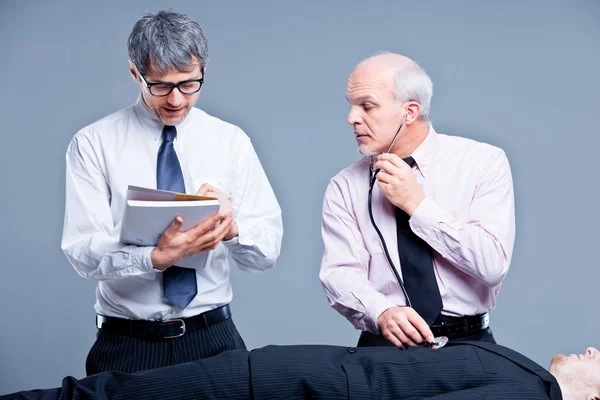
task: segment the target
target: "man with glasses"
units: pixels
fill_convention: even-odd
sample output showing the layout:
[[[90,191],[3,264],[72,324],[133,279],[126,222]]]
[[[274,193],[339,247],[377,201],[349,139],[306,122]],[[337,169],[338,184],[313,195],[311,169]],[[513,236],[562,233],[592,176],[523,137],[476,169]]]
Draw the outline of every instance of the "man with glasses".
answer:
[[[136,103],[82,129],[72,139],[66,154],[66,203],[62,248],[71,263],[81,276],[98,281],[96,304],[98,335],[85,363],[88,375],[104,371],[132,372],[206,358],[227,350],[245,349],[244,343],[231,319],[229,304],[232,298],[229,257],[244,271],[262,271],[272,267],[279,254],[282,235],[281,210],[248,136],[239,128],[213,117],[194,107],[205,79],[208,48],[201,27],[187,16],[170,10],[143,16],[134,26],[128,41],[130,72],[141,92]],[[119,243],[119,234],[128,185],[219,197],[221,210],[185,232],[180,231],[183,221],[178,216],[162,235],[156,246],[144,247]],[[200,253],[204,255],[194,269],[177,266],[180,260]]]

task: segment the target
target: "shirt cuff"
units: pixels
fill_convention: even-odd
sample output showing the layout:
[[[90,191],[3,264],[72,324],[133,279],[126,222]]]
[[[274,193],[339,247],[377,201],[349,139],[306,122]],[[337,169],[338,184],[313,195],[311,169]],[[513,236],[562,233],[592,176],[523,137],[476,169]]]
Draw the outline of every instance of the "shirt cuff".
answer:
[[[239,243],[239,233],[238,236],[235,237],[229,240],[223,240],[222,243],[229,249],[230,249]]]
[[[236,247],[239,245],[246,246],[250,246],[254,245],[250,237],[244,224],[240,224],[240,221],[235,221],[238,225],[238,236],[226,241],[224,240],[221,242],[227,247],[225,248],[231,249]]]
[[[162,272],[165,270],[156,269],[153,265],[151,259],[151,252],[156,247],[150,246],[145,246],[143,247],[138,247],[139,254],[140,256],[135,259],[139,260],[138,268],[142,271],[147,272]]]
[[[444,212],[434,201],[426,197],[423,200],[415,210],[409,221],[409,224],[414,233],[423,239],[426,237],[431,237],[431,233],[438,230],[437,227],[442,220]]]
[[[383,295],[376,297],[371,303],[368,309],[368,317],[371,322],[371,326],[367,326],[368,330],[375,334],[380,334],[379,326],[377,321],[379,316],[385,311],[389,308],[397,306],[397,305],[390,301]]]

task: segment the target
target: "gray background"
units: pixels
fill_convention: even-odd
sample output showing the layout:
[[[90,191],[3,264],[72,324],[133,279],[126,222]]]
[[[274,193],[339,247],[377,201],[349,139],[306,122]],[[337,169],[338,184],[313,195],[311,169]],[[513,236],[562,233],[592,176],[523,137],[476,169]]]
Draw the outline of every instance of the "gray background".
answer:
[[[0,393],[59,385],[63,375],[84,376],[84,359],[95,338],[93,302],[95,283],[78,277],[60,250],[64,200],[64,154],[71,136],[80,128],[135,101],[137,90],[128,73],[126,40],[133,24],[143,13],[167,6],[190,15],[202,24],[210,44],[210,67],[198,107],[242,127],[251,137],[284,211],[285,232],[281,256],[275,269],[256,275],[233,270],[234,318],[250,349],[268,344],[318,343],[352,345],[359,335],[346,320],[329,307],[318,280],[321,253],[320,214],[323,194],[329,178],[358,157],[351,128],[346,123],[345,79],[359,60],[383,49],[412,56],[428,71],[435,85],[432,118],[437,130],[495,144],[506,150],[513,171],[517,210],[517,234],[512,266],[491,318],[497,341],[521,351],[546,367],[554,352],[583,352],[586,346],[599,344],[597,238],[600,225],[597,154],[600,78],[600,2],[594,1],[393,1],[303,1],[289,2],[201,1],[55,2],[0,0],[0,96],[2,196],[0,200],[2,267],[0,278]]]

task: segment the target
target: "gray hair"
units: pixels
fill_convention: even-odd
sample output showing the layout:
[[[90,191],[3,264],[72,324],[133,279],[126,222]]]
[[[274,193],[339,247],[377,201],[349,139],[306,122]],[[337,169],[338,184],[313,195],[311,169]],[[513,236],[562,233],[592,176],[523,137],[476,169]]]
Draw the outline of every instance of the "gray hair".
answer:
[[[189,72],[197,66],[192,64],[192,56],[200,62],[200,68],[205,69],[208,59],[208,43],[199,24],[186,15],[169,10],[162,10],[155,13],[146,14],[135,23],[128,39],[128,51],[130,61],[143,76],[151,69],[161,74],[165,74],[172,70],[183,72]]]
[[[422,67],[415,62],[411,60],[410,65],[396,69],[394,79],[394,95],[397,101],[402,103],[410,101],[416,102],[420,104],[420,111],[419,118],[426,121],[429,119],[433,89],[433,84],[430,78]],[[380,51],[374,56],[393,54],[392,52],[386,51]]]
[[[416,64],[399,69],[395,72],[394,83],[394,95],[398,102],[416,101],[420,106],[420,111],[419,118],[426,121],[429,119],[433,89],[432,81],[423,68]]]

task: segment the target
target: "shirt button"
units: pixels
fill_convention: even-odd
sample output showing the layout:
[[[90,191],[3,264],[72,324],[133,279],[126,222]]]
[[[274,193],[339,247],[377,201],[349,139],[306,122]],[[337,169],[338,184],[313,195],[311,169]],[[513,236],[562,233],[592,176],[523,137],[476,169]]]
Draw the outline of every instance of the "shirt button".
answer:
[[[350,347],[346,349],[348,350],[347,351],[352,354],[356,353],[357,349],[354,347]]]
[[[402,345],[402,346],[398,348],[402,351],[404,351],[408,349],[408,347],[403,345]]]

